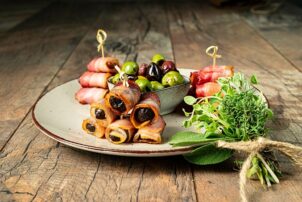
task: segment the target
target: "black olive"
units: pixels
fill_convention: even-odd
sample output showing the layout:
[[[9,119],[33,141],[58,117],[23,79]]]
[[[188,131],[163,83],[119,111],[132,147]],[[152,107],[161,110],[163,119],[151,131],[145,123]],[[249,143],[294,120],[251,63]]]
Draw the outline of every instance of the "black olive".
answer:
[[[116,142],[120,141],[120,137],[115,136],[111,135],[109,135],[110,139],[114,142]]]
[[[95,132],[96,129],[94,125],[89,123],[87,123],[86,126],[87,130],[89,130],[91,132]]]
[[[105,119],[106,118],[104,110],[100,109],[95,109],[95,115],[96,119]]]
[[[119,111],[119,112],[123,112],[127,110],[126,109],[124,102],[120,99],[113,96],[112,95],[109,99],[110,104],[114,110],[115,109]]]
[[[149,81],[156,81],[161,82],[162,76],[163,76],[162,73],[161,69],[154,63],[150,63],[150,64],[147,69],[146,76]]]
[[[138,123],[144,123],[142,122],[148,121],[153,119],[155,115],[153,111],[154,110],[152,110],[149,108],[141,108],[135,111],[135,117],[136,121],[140,122]]]

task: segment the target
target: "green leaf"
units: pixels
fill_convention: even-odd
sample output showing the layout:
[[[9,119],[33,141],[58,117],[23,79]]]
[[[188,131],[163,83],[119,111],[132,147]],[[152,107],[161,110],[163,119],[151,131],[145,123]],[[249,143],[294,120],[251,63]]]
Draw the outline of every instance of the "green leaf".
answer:
[[[192,96],[185,96],[184,98],[184,102],[189,105],[192,105],[196,103],[197,99]]]
[[[253,76],[250,78],[251,83],[254,84],[258,84],[258,81],[255,75],[251,75]]]
[[[215,145],[211,144],[207,144],[196,149],[191,153],[184,155],[185,159],[191,163],[199,165],[208,165],[220,163],[226,160],[232,156],[232,150],[224,149],[217,148]]]

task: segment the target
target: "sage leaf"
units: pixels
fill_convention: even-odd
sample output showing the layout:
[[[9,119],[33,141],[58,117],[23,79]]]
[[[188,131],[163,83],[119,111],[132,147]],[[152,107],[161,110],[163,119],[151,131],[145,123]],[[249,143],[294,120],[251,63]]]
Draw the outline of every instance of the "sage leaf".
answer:
[[[196,103],[197,99],[195,97],[191,96],[185,96],[184,98],[184,102],[189,105],[192,105]]]

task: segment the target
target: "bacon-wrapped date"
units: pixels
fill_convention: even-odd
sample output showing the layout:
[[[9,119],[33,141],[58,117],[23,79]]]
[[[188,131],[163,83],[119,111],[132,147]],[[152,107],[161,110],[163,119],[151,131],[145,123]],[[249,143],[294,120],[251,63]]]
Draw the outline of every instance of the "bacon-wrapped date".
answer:
[[[120,144],[125,142],[129,142],[132,140],[134,133],[135,135],[136,130],[132,124],[129,119],[119,119],[121,120],[117,120],[109,125],[108,126],[105,133],[105,136],[108,141],[116,144]]]
[[[110,108],[105,105],[105,100],[103,99],[98,103],[92,103],[90,109],[90,113],[91,117],[95,119],[101,126],[106,127],[114,121],[117,117],[111,110]]]
[[[160,115],[160,100],[157,94],[152,92],[143,95],[140,102],[134,107],[131,113],[130,119],[135,128],[141,128],[147,125],[154,120],[158,119]]]
[[[105,133],[105,127],[102,126],[93,119],[89,119],[91,118],[83,120],[82,125],[82,129],[87,133],[95,136],[100,138],[104,137]]]
[[[108,91],[107,89],[99,88],[82,88],[75,94],[75,98],[82,104],[89,104],[93,103],[98,102],[105,96]]]
[[[111,108],[111,109],[115,114],[120,115],[125,115],[139,102],[141,94],[139,86],[134,82],[130,80],[128,82],[129,86],[124,86],[122,82],[119,83],[114,87],[111,90],[105,97],[106,105]]]
[[[162,117],[160,116],[159,115],[158,119],[152,121],[151,124],[148,125],[143,127],[144,128],[140,128],[134,136],[133,138],[133,142],[138,143],[138,142],[145,143],[157,144],[161,143],[162,140],[161,135],[166,125],[166,124]]]
[[[115,73],[118,71],[115,68],[116,65],[119,66],[119,62],[118,59],[111,57],[99,57],[94,59],[87,65],[87,69],[92,72],[96,72],[111,73]]]
[[[79,83],[80,83],[82,87],[95,87],[106,88],[108,87],[107,83],[107,79],[112,75],[109,73],[99,73],[86,71],[79,79]]]

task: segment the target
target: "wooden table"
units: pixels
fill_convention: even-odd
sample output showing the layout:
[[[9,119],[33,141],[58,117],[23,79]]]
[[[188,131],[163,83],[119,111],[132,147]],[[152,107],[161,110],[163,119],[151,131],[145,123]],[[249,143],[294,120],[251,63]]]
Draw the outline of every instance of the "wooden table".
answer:
[[[43,135],[34,125],[31,116],[31,109],[36,100],[47,91],[65,82],[79,77],[89,60],[97,55],[95,35],[97,28],[101,27],[107,31],[109,35],[106,45],[107,54],[114,55],[122,61],[131,60],[146,62],[155,53],[160,53],[176,61],[178,67],[194,68],[198,69],[209,64],[211,60],[205,55],[204,50],[211,45],[217,44],[223,57],[218,63],[234,65],[237,70],[249,75],[256,74],[261,82],[261,89],[267,96],[276,118],[270,125],[272,129],[270,134],[273,139],[290,142],[298,145],[302,144],[302,48],[302,8],[285,4],[280,11],[270,16],[256,16],[250,13],[248,9],[216,9],[207,4],[195,2],[159,4],[155,3],[108,3],[70,4],[66,3],[30,4],[25,5],[28,11],[25,15],[22,5],[1,4],[1,22],[12,22],[1,27],[0,44],[0,93],[1,97],[0,142],[0,201],[192,201],[239,201],[238,172],[233,170],[233,163],[229,161],[220,165],[199,167],[188,164],[181,156],[165,158],[131,158],[102,155],[76,150],[56,142]],[[301,171],[291,165],[288,159],[279,157],[284,174],[279,185],[274,185],[270,190],[266,190],[256,181],[248,181],[248,196],[251,201],[302,201],[302,178]]]

